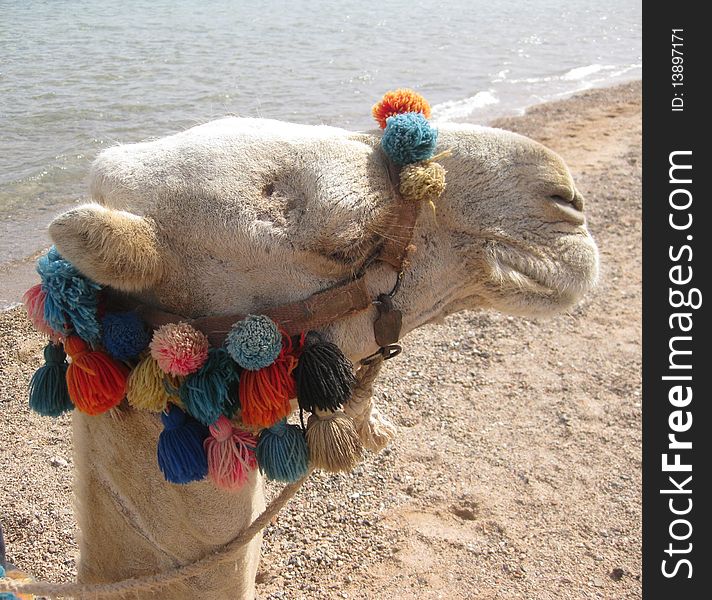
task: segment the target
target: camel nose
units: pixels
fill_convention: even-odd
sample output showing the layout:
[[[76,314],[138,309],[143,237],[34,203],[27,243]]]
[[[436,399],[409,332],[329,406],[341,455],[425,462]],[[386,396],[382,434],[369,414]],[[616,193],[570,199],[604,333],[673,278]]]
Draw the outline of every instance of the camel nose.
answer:
[[[584,207],[584,198],[575,188],[571,193],[564,196],[557,194],[548,197],[556,207],[568,220],[573,222],[578,225],[584,224],[585,218],[583,213]]]

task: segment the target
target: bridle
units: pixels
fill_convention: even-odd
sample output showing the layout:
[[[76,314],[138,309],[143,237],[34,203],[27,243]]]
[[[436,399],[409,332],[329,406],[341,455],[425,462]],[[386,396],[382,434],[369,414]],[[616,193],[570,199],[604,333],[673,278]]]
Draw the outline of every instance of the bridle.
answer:
[[[371,254],[352,277],[341,281],[302,300],[263,309],[257,311],[271,318],[287,335],[294,336],[310,330],[316,330],[332,323],[363,312],[375,305],[378,314],[373,324],[374,338],[380,349],[360,361],[364,366],[380,358],[387,360],[398,355],[402,349],[398,343],[402,326],[402,312],[394,307],[393,299],[399,293],[410,256],[415,249],[412,243],[413,233],[421,208],[420,203],[404,199],[399,190],[399,170],[388,160],[387,167],[391,193],[395,201],[395,210],[390,211],[382,230],[384,231]],[[222,346],[233,324],[247,316],[240,314],[201,317],[194,319],[141,303],[132,302],[127,298],[114,294],[106,300],[112,308],[136,310],[139,315],[151,328],[156,329],[168,323],[186,322],[206,335],[210,343],[217,347]],[[378,263],[386,264],[396,272],[396,282],[390,292],[379,294],[375,299],[370,296],[366,280],[371,266]]]

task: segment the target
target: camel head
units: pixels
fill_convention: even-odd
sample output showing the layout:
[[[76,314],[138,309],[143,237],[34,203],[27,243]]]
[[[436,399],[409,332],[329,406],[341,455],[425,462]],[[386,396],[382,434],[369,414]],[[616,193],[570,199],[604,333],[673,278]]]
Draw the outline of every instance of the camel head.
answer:
[[[386,160],[379,148],[380,132],[356,133],[330,127],[296,125],[261,119],[226,118],[156,141],[114,147],[103,152],[94,164],[91,181],[93,200],[56,218],[49,230],[60,252],[90,278],[133,295],[151,304],[191,317],[254,312],[307,297],[355,274],[390,231],[387,222],[397,203],[390,185]],[[526,137],[500,130],[468,125],[440,125],[437,151],[450,150],[440,161],[447,171],[447,186],[434,211],[423,206],[414,231],[412,252],[395,304],[403,313],[404,333],[459,310],[485,308],[526,316],[546,316],[572,307],[597,280],[598,250],[586,227],[583,201],[561,157]],[[372,325],[376,308],[330,325],[327,333],[355,360],[376,350]],[[376,262],[367,268],[367,285],[373,297],[394,287],[396,275],[390,266]]]

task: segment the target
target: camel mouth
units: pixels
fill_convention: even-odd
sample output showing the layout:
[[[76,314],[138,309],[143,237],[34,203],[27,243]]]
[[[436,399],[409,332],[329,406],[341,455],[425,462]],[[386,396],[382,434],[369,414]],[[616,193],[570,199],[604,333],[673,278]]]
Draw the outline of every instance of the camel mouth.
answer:
[[[489,257],[489,262],[492,269],[491,280],[503,293],[496,305],[504,311],[531,316],[544,316],[551,315],[576,305],[588,291],[594,287],[598,278],[598,251],[594,241],[587,232],[582,235],[568,236],[562,240],[557,249],[556,257],[499,243],[492,250]]]

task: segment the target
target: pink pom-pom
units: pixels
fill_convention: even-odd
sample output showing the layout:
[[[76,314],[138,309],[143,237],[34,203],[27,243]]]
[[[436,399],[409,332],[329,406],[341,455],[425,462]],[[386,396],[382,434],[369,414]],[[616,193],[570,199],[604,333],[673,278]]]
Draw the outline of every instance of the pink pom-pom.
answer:
[[[42,284],[37,284],[26,291],[22,298],[22,301],[26,309],[28,317],[37,331],[55,337],[57,334],[44,319],[44,310],[46,294],[42,289]]]
[[[162,326],[154,332],[150,347],[151,356],[157,361],[159,366],[165,373],[178,376],[186,376],[200,369],[207,360],[209,343],[205,335],[187,323],[171,323]]]
[[[250,472],[256,468],[257,464],[255,453],[257,438],[249,432],[236,429],[225,416],[220,416],[216,422],[209,427],[211,435],[203,442],[208,461],[208,475],[216,487],[228,490],[235,490],[245,483]]]

